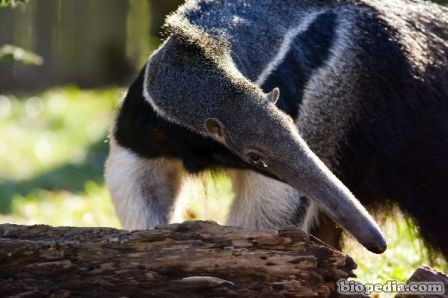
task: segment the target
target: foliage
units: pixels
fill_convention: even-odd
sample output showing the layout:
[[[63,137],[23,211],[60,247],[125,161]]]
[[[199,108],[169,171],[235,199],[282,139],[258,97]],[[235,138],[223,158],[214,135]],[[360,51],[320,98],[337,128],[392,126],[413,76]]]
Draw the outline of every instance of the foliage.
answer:
[[[1,47],[0,48],[0,62],[7,61],[14,61],[21,62],[25,64],[36,65],[41,65],[43,62],[43,58],[33,53],[12,45],[5,45]]]
[[[93,92],[70,88],[57,89],[34,96],[0,96],[0,133],[3,137],[0,141],[0,210],[4,215],[0,215],[1,222],[44,223],[56,225],[105,225],[118,226],[112,207],[103,186],[102,169],[107,150],[106,137],[113,118],[113,111],[121,91],[117,89],[103,90]]]
[[[8,61],[12,61],[21,62],[25,64],[34,65],[41,65],[43,62],[43,60],[40,56],[16,46],[10,45],[4,45],[0,47],[0,62]],[[0,8],[9,7],[9,6],[13,7],[28,2],[28,0],[0,0]]]
[[[396,280],[400,282],[406,282],[415,269],[424,264],[429,264],[439,270],[446,272],[448,271],[448,262],[441,256],[439,256],[427,249],[419,238],[417,229],[413,222],[397,209],[392,210],[387,217],[382,220],[381,226],[386,235],[388,242],[388,248],[384,254],[378,255],[370,253],[353,240],[346,237],[346,251],[358,263],[358,273],[359,277],[356,279],[365,283],[383,283],[388,280]]]
[[[16,6],[20,4],[23,4],[29,1],[27,0],[0,0],[0,8],[12,6]]]

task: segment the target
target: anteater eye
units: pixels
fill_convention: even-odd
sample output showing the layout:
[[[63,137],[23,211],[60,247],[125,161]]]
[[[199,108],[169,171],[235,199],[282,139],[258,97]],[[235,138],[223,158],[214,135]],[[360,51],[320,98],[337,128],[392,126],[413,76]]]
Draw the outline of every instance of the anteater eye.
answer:
[[[247,154],[247,159],[248,157],[249,162],[256,166],[263,167],[265,168],[269,166],[265,163],[263,156],[258,153],[254,152],[251,152]]]

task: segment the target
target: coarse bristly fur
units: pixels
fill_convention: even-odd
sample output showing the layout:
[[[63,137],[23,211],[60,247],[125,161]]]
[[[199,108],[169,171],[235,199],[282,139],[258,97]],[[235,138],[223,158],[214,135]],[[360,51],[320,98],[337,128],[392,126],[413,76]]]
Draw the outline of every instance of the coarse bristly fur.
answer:
[[[124,201],[115,205],[126,228],[149,228],[168,220],[175,202],[174,196],[158,189],[177,189],[179,181],[173,169],[195,173],[208,169],[221,168],[230,169],[236,197],[229,216],[229,223],[256,228],[267,228],[296,223],[311,227],[314,216],[304,210],[315,210],[314,205],[288,184],[273,180],[281,177],[252,165],[238,154],[240,148],[246,144],[220,142],[209,137],[203,123],[208,118],[218,118],[235,138],[250,142],[263,136],[267,142],[287,135],[280,128],[289,124],[269,125],[262,118],[279,117],[278,109],[289,115],[310,148],[367,207],[380,208],[392,202],[414,219],[429,246],[437,248],[448,258],[448,181],[446,175],[448,164],[448,10],[438,5],[421,1],[401,0],[333,0],[329,1],[309,0],[191,0],[167,19],[166,30],[168,37],[161,47],[153,54],[129,90],[120,109],[112,136],[117,147],[111,151],[106,177],[118,177],[122,163],[116,154],[129,156],[137,170],[128,169],[128,173],[143,173],[135,181],[130,174],[124,180],[109,178],[108,184],[115,202]],[[266,102],[266,93],[279,86],[281,93],[275,109],[272,103]],[[181,163],[179,167],[159,167],[159,160]],[[282,152],[282,142],[268,147],[272,151]],[[166,213],[155,217],[150,214],[155,210]],[[125,224],[134,215],[136,224]],[[146,216],[139,211],[151,209]]]

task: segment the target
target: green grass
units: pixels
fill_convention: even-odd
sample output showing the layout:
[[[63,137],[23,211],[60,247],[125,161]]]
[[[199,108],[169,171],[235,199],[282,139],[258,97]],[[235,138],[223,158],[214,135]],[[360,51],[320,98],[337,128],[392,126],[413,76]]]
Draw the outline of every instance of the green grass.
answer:
[[[84,91],[71,87],[53,90],[36,95],[19,97],[9,96],[0,96],[0,181],[0,222],[45,223],[55,225],[95,225],[118,226],[108,195],[103,186],[103,165],[107,150],[107,134],[113,118],[113,112],[122,91],[116,89]]]
[[[358,276],[357,280],[367,283],[375,283],[384,282],[388,280],[396,280],[400,282],[405,282],[410,276],[416,268],[424,264],[430,265],[441,271],[448,272],[448,263],[440,256],[436,255],[432,252],[428,251],[419,238],[415,225],[408,219],[398,210],[394,210],[390,216],[382,221],[381,226],[386,235],[388,242],[388,248],[384,254],[376,255],[368,252],[352,239],[345,238],[346,245],[345,250],[357,263],[359,268],[357,271]]]
[[[116,88],[91,91],[80,90],[74,87],[66,87],[28,96],[17,97],[6,95],[0,95],[0,173],[0,222],[31,224],[41,223],[57,226],[63,225],[80,226],[99,226],[120,227],[103,180],[103,166],[108,150],[107,137],[122,90]],[[348,241],[346,252],[354,258],[359,266],[357,279],[364,282],[383,282],[390,279],[405,281],[416,267],[428,262],[428,254],[416,236],[415,228],[405,220],[400,213],[394,213],[393,219],[387,219],[383,225],[389,241],[389,248],[385,254],[377,256],[368,252],[353,241]],[[194,197],[187,205],[185,219],[213,219],[223,224],[231,199],[231,189],[229,179],[219,174],[211,180],[210,174],[205,174],[209,179],[202,183],[198,181],[190,181],[183,191],[187,200]],[[448,266],[442,258],[435,258],[435,267],[448,272]]]

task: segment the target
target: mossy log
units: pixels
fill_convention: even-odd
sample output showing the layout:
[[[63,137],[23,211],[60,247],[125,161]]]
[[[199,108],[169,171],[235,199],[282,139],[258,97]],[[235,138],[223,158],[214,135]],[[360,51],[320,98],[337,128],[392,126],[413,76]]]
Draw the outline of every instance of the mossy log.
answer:
[[[352,271],[356,266],[351,258],[330,248],[298,228],[291,227],[280,230],[250,230],[219,225],[212,222],[189,221],[181,224],[173,224],[159,227],[154,230],[128,231],[109,228],[52,227],[43,225],[27,226],[0,224],[0,297],[14,296],[19,297],[77,297],[201,297],[205,296],[220,297],[274,297],[327,296],[335,293],[336,280],[353,276]]]

